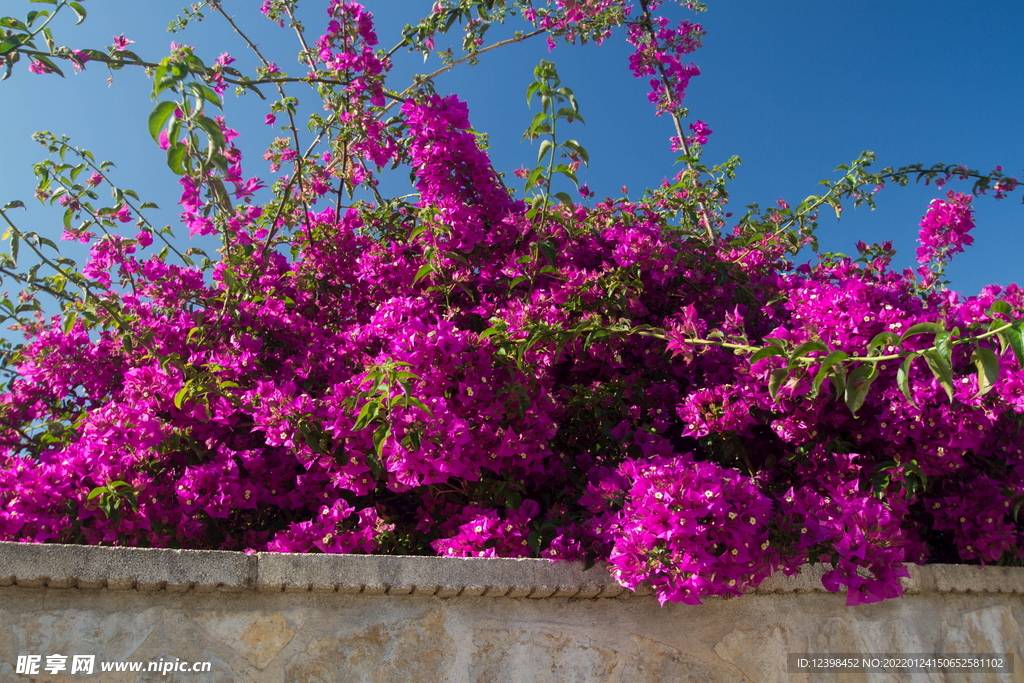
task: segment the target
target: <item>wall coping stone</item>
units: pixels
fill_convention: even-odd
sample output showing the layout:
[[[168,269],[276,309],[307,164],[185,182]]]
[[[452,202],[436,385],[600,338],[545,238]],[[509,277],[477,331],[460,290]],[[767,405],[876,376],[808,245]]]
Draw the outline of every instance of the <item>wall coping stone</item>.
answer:
[[[461,558],[414,556],[246,553],[227,551],[185,550],[0,542],[0,585],[26,588],[193,591],[329,592],[396,595],[465,596],[538,598],[625,598],[652,594],[650,587],[642,586],[634,593],[622,587],[612,577],[603,562],[585,571],[582,564],[530,558]],[[1024,593],[1024,567],[982,567],[966,565],[908,565],[910,577],[902,580],[905,593]],[[829,569],[828,565],[806,565],[795,577],[777,573],[763,582],[754,594],[801,593],[825,593],[820,577]]]

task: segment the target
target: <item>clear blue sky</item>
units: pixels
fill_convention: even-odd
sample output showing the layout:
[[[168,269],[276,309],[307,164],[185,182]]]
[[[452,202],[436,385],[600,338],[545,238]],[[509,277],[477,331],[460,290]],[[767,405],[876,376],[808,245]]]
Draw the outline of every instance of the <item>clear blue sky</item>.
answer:
[[[875,150],[880,166],[946,162],[987,170],[997,164],[1024,177],[1023,87],[1024,3],[981,3],[964,1],[710,0],[709,11],[696,18],[708,30],[704,48],[692,56],[704,74],[693,80],[687,99],[692,119],[702,119],[715,131],[705,151],[709,164],[738,154],[743,160],[733,191],[733,209],[738,215],[749,201],[769,205],[781,196],[794,203],[818,191],[817,182],[864,150]],[[560,47],[550,53],[539,39],[482,56],[480,67],[463,66],[436,81],[440,93],[457,93],[469,102],[474,127],[490,134],[494,164],[502,172],[533,164],[537,151],[519,140],[531,117],[523,95],[539,59],[555,60],[564,84],[574,89],[587,122],[571,132],[591,153],[592,169],[582,177],[601,199],[629,186],[631,197],[674,173],[674,155],[668,151],[671,121],[655,117],[646,99],[646,82],[632,78],[626,66],[629,49],[618,35],[602,46]],[[66,79],[29,74],[23,62],[10,80],[0,83],[0,204],[21,198],[31,210],[13,212],[21,227],[59,237],[59,215],[34,202],[31,166],[45,151],[29,139],[34,130],[49,130],[118,164],[117,180],[165,208],[162,223],[176,224],[179,188],[146,130],[150,85],[141,72],[129,68],[110,74],[98,64]],[[173,40],[194,46],[208,64],[225,49],[240,60],[234,66],[250,71],[254,63],[224,23],[215,16],[183,34],[169,35],[165,27],[180,11],[182,0],[88,0],[89,19],[80,27],[57,23],[57,41],[73,48],[106,46],[116,34],[124,33],[144,60],[159,61]],[[949,273],[955,287],[970,295],[986,284],[1024,281],[1024,210],[1019,193],[1007,200],[977,199],[976,245],[956,259]],[[933,187],[888,188],[878,196],[879,210],[847,212],[840,223],[825,217],[820,234],[823,249],[852,253],[854,242],[892,240],[901,253],[896,266],[912,265],[918,223],[930,200],[944,194]],[[260,154],[277,131],[261,124],[268,108],[252,94],[237,100],[229,90],[225,112],[246,155],[245,174],[271,177]],[[257,0],[224,0],[224,5],[286,71],[301,76],[294,35],[257,15]],[[382,48],[395,44],[402,26],[428,14],[431,0],[375,0],[366,4],[375,13]],[[400,52],[392,87],[405,87],[410,73],[432,71],[438,63]],[[314,41],[325,16],[326,0],[304,0],[301,15]],[[0,13],[20,16],[43,5],[6,0]],[[684,9],[666,6],[673,17],[693,17]],[[309,104],[312,96],[297,88],[290,92]]]

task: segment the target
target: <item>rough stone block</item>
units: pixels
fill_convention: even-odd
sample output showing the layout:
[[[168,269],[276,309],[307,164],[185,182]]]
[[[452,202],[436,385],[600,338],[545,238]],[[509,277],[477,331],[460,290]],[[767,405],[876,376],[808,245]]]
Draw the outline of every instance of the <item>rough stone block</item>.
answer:
[[[1012,567],[986,567],[980,572],[977,567],[966,565],[931,565],[930,569],[933,577],[935,589],[942,592],[1007,593],[1024,592],[1024,584],[1021,580],[1021,569]]]
[[[187,551],[168,549],[151,549],[0,542],[0,566],[8,568],[18,586],[30,582],[35,585],[72,586],[81,582],[89,584],[103,583],[112,590],[132,589],[137,585],[149,586],[156,584],[194,587],[247,587],[251,582],[251,566],[248,557],[240,553],[221,551]]]

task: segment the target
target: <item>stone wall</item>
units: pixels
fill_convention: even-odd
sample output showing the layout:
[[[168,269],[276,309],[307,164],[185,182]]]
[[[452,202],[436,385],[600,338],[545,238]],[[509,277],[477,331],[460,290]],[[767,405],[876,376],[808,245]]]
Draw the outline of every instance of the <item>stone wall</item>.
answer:
[[[653,596],[624,592],[600,565],[584,572],[581,566],[537,560],[520,560],[256,554],[0,543],[0,682],[29,681],[317,683],[366,682],[645,682],[962,681],[1023,681],[1024,569],[939,566],[913,567],[902,599],[847,609],[843,596],[823,592],[820,567],[810,567],[797,577],[772,577],[757,593],[734,600],[711,599],[704,606],[659,605]],[[789,653],[915,653],[948,654],[1013,653],[1015,673],[787,674]],[[209,662],[209,673],[109,672],[21,675],[16,672],[18,656],[49,655],[95,655],[98,662]]]

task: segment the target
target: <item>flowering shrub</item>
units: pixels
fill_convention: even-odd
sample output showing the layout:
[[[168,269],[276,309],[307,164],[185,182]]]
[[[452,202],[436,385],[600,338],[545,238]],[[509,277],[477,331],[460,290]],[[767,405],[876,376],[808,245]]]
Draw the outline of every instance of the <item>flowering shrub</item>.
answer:
[[[1016,563],[1024,558],[1018,511],[1024,498],[1024,449],[1018,436],[1024,407],[1024,290],[1014,284],[965,298],[945,288],[943,267],[972,240],[971,196],[954,192],[933,202],[921,224],[918,272],[890,270],[891,247],[860,245],[860,257],[824,256],[794,267],[793,258],[813,241],[818,209],[867,202],[884,182],[975,180],[974,192],[1012,193],[1018,180],[950,165],[869,171],[872,156],[862,155],[824,195],[747,214],[730,227],[723,207],[736,161],[708,168],[700,160],[712,129],[696,120],[684,134],[682,103],[704,29],[690,21],[673,28],[653,0],[437,2],[425,20],[406,29],[401,46],[431,54],[438,36],[464,21],[466,58],[450,61],[443,71],[504,43],[545,35],[552,44],[608,40],[620,31],[636,51],[627,66],[650,83],[655,113],[672,118],[682,171],[638,201],[609,199],[587,208],[556,188],[589,161],[585,148],[560,133],[581,114],[573,94],[544,61],[526,93],[541,104],[525,136],[541,140],[537,167],[515,172],[526,184],[518,198],[492,166],[461,100],[434,94],[428,79],[400,92],[390,83],[391,54],[378,49],[371,15],[353,1],[331,0],[319,39],[306,41],[291,0],[267,0],[260,11],[303,36],[301,79],[265,60],[253,78],[233,69],[226,53],[207,66],[191,47],[176,44],[159,63],[142,60],[122,34],[105,51],[58,48],[46,24],[62,9],[86,18],[81,3],[50,0],[50,8],[4,19],[0,61],[8,74],[21,59],[43,79],[69,61],[77,68],[145,66],[154,78],[150,131],[182,184],[181,219],[191,235],[216,235],[223,245],[216,260],[176,248],[171,231],[152,226],[136,193],[113,187],[114,207],[98,205],[108,166],[49,133],[38,137],[59,159],[38,163],[38,199],[65,207],[63,238],[90,245],[89,261],[79,269],[49,238],[17,228],[8,203],[1,212],[10,245],[0,272],[24,291],[0,304],[25,341],[9,348],[2,362],[12,378],[0,399],[0,540],[301,552],[372,552],[607,560],[623,586],[649,581],[662,602],[740,595],[775,571],[794,572],[803,562],[828,561],[827,589],[847,588],[850,605],[898,596],[907,561]],[[245,175],[229,121],[210,114],[228,87],[278,90],[262,121],[286,120],[290,134],[266,150],[271,172],[285,173],[264,205],[253,204],[265,181]],[[383,198],[376,182],[382,167],[405,165],[414,174],[414,197]],[[311,137],[303,139],[291,86],[313,87],[327,114],[310,117]],[[487,46],[485,29],[516,12],[533,26],[527,33]],[[216,1],[194,6],[184,25],[205,8],[237,26]],[[60,302],[60,313],[43,315],[42,292]],[[18,271],[19,252],[28,248],[38,262]]]

